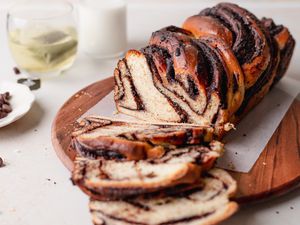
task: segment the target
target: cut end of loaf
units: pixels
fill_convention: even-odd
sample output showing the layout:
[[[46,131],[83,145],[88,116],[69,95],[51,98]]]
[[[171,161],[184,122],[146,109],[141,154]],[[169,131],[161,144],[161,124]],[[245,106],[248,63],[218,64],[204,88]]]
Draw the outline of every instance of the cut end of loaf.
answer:
[[[122,60],[126,63],[128,70],[127,74],[121,71],[121,81],[118,85],[122,86],[118,90],[123,88],[128,90],[127,95],[129,97],[124,97],[123,101],[117,100],[116,105],[119,112],[127,114],[138,118],[144,120],[177,122],[181,122],[180,116],[176,113],[175,109],[171,106],[169,101],[163,97],[163,95],[154,87],[153,82],[152,74],[147,62],[147,60],[143,53],[139,51],[135,50],[130,50],[126,53],[126,57]],[[139,96],[140,102],[136,102],[144,107],[133,109],[129,106],[133,104],[129,100],[133,98],[129,96]],[[123,81],[129,77],[132,81],[132,87],[130,87]],[[119,96],[118,91],[114,96]]]

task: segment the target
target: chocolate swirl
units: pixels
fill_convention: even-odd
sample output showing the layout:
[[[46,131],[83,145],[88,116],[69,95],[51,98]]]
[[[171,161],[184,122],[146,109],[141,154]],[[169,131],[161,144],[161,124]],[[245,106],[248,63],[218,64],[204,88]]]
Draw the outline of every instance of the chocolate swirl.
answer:
[[[218,23],[227,28],[227,32],[230,31],[232,36],[231,42],[227,42],[231,47],[243,70],[245,74],[245,85],[246,89],[252,86],[259,78],[268,65],[270,60],[270,51],[267,39],[269,34],[264,29],[260,21],[251,13],[245,9],[243,9],[234,4],[226,3],[221,3],[214,7],[206,9],[200,12],[198,20],[199,26],[203,16],[206,17],[210,17],[218,22]],[[204,32],[206,31],[202,27],[203,35],[207,35],[210,31]]]
[[[139,54],[134,51],[129,51],[125,58],[129,60],[132,68],[138,67],[140,76],[136,75],[132,82],[133,86],[135,82],[139,83],[143,79],[151,80],[151,85],[156,88],[151,90],[156,96],[154,101],[150,102],[148,95],[141,96],[140,104],[144,105],[144,114],[132,113],[132,115],[142,118],[146,116],[151,119],[172,122],[185,122],[203,125],[214,125],[217,135],[222,136],[227,122],[236,123],[264,97],[272,86],[278,82],[287,70],[295,45],[295,41],[287,29],[281,25],[277,25],[270,19],[264,18],[260,20],[247,10],[230,3],[220,3],[214,7],[205,9],[198,14],[187,19],[184,23],[182,28],[171,26],[161,29],[153,33],[147,47],[143,48]],[[154,104],[165,105],[164,112],[158,111]],[[115,96],[121,98],[123,92],[121,86]],[[143,95],[144,88],[142,84],[137,92]],[[147,65],[138,65],[137,60],[142,62],[146,61]],[[117,108],[128,114],[132,112],[122,110],[117,102]],[[115,77],[121,76],[116,70]],[[142,72],[145,68],[151,72]]]

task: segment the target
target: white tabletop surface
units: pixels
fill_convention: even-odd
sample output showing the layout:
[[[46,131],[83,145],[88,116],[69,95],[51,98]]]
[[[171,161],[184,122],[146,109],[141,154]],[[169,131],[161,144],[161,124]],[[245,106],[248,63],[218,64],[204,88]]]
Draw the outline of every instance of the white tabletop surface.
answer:
[[[42,88],[34,92],[36,101],[29,113],[18,121],[6,127],[0,129],[0,156],[4,159],[6,166],[0,169],[0,225],[90,225],[91,221],[88,209],[88,197],[81,192],[78,188],[73,186],[69,180],[70,174],[58,159],[51,145],[51,124],[55,115],[59,108],[73,93],[91,83],[111,75],[117,60],[101,61],[89,58],[80,53],[73,67],[62,76],[43,81]],[[152,31],[166,25],[180,25],[185,18],[198,12],[208,4],[213,4],[212,1],[176,1],[172,5],[170,0],[149,2],[141,5],[141,1],[131,0],[128,6],[128,26],[129,48],[140,47],[146,42]],[[284,225],[298,225],[300,216],[300,189],[286,195],[263,203],[246,206],[230,219],[223,223],[229,225]],[[300,4],[296,1],[289,1],[289,4],[284,1],[276,1],[271,4],[266,1],[244,1],[243,5],[247,7],[259,16],[263,15],[272,17],[277,21],[288,26],[298,41],[300,36],[299,16]],[[7,44],[5,28],[5,10],[9,1],[0,1],[0,82],[7,80],[13,81],[17,78],[12,69],[15,64],[10,56]],[[300,50],[298,45],[292,63],[287,76],[300,80],[299,71]]]

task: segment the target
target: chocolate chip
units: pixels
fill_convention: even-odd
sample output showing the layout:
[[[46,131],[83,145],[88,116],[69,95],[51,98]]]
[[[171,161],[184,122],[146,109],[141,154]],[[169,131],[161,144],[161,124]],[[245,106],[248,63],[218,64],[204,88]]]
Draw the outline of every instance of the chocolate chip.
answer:
[[[166,39],[166,37],[165,36],[161,36],[160,39],[161,41],[165,41]]]
[[[243,137],[246,137],[248,135],[244,134],[243,133]]]
[[[16,75],[19,75],[21,72],[20,71],[17,67],[13,67],[13,70]]]

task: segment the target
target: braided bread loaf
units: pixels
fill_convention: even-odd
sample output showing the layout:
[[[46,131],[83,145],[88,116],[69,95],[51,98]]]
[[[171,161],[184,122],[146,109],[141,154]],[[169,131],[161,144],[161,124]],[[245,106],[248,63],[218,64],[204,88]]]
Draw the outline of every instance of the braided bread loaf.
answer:
[[[114,72],[115,80],[115,100],[118,111],[141,119],[153,121],[184,122],[202,125],[213,125],[217,135],[222,136],[228,122],[236,123],[265,96],[269,90],[284,74],[289,64],[294,49],[295,41],[286,27],[275,25],[271,19],[258,19],[248,11],[234,4],[222,3],[214,7],[205,9],[198,14],[187,19],[184,23],[182,28],[171,26],[162,29],[153,33],[148,46],[140,50],[129,50],[124,59],[120,60]]]

